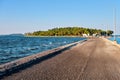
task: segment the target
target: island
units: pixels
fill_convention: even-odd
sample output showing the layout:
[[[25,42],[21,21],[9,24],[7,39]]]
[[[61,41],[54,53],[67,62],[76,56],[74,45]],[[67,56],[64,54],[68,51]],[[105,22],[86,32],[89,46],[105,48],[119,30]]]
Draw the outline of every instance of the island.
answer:
[[[56,28],[50,29],[46,31],[41,31],[43,30],[31,32],[25,33],[25,36],[107,36],[105,35],[110,36],[114,33],[113,32],[112,30],[107,30],[107,31],[99,29],[86,28],[80,27],[64,27],[60,28]]]

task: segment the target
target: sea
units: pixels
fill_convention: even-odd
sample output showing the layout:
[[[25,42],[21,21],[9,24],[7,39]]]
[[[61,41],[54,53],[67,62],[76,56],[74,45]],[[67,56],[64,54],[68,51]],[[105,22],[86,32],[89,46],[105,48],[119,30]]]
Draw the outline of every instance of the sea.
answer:
[[[113,41],[116,40],[119,45],[120,43],[120,35],[116,35],[115,39],[113,35],[110,39],[109,37],[109,40]]]
[[[82,40],[86,39],[87,38],[75,37],[32,37],[16,36],[12,36],[8,35],[6,36],[0,36],[0,65],[6,63],[13,61],[17,59],[18,59],[31,55],[35,54],[48,50],[62,46],[68,44]]]

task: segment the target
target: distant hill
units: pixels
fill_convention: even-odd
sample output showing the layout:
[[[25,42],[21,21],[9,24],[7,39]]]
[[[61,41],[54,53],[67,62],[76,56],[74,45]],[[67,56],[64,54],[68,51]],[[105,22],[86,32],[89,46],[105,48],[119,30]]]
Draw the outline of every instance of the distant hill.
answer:
[[[22,34],[11,34],[8,36],[25,36]]]

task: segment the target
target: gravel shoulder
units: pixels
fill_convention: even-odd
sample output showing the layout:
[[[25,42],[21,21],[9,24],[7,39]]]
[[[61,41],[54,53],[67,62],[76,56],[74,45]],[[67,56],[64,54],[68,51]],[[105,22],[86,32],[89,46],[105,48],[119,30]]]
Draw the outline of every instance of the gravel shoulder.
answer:
[[[92,39],[89,39],[88,41],[81,43],[78,44],[69,49],[64,51],[59,54],[58,55],[46,60],[39,63],[30,67],[13,74],[9,76],[4,77],[2,80],[120,80],[120,48],[110,42],[100,38],[96,38]]]

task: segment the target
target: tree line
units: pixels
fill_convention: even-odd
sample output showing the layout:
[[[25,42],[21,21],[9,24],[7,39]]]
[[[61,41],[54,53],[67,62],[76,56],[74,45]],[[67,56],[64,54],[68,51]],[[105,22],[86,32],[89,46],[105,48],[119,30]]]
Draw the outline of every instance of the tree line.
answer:
[[[46,31],[37,31],[30,33],[25,33],[25,35],[30,36],[82,36],[84,34],[88,34],[92,36],[94,34],[96,34],[102,36],[108,35],[109,36],[113,34],[113,31],[109,30],[105,31],[100,29],[91,29],[93,28],[89,29],[91,28],[76,27],[65,27],[61,28],[56,28],[50,29]]]

